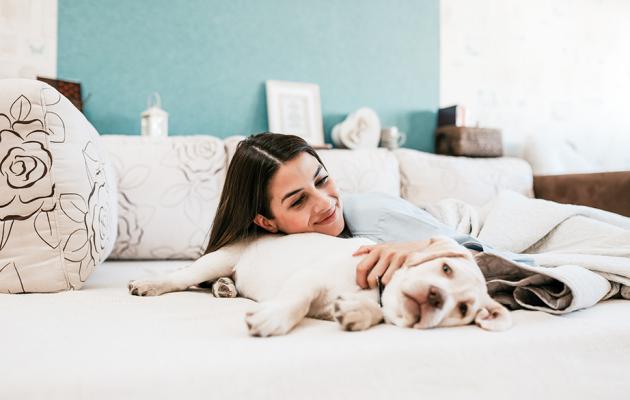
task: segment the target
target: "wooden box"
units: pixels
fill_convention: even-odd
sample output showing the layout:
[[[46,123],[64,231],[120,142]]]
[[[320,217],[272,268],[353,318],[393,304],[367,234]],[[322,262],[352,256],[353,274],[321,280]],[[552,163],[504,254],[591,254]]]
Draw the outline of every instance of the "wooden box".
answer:
[[[451,125],[438,127],[436,130],[436,153],[446,155],[476,157],[499,157],[503,155],[502,135],[500,130],[496,129],[469,127],[462,127]]]

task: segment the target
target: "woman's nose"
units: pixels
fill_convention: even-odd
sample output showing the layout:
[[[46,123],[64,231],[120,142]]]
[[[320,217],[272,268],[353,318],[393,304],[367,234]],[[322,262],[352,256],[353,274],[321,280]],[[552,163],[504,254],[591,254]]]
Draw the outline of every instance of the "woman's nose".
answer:
[[[317,191],[315,195],[315,211],[319,212],[328,210],[331,206],[332,202],[330,198],[327,194]]]

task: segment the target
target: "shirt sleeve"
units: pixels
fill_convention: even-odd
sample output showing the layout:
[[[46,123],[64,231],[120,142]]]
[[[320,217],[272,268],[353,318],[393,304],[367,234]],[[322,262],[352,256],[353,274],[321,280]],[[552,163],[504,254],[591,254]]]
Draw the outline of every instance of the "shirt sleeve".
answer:
[[[378,242],[422,240],[438,235],[445,235],[451,237],[457,236],[456,232],[451,228],[440,222],[426,211],[401,198],[381,193],[368,193],[364,194],[349,194],[342,197],[345,221],[354,236],[366,237]]]
[[[488,245],[469,235],[458,233],[452,228],[442,223],[425,210],[416,206],[402,198],[380,193],[366,193],[362,194],[342,194],[344,220],[353,236],[365,237],[378,243],[423,240],[439,235],[443,235],[452,238],[462,245],[472,250],[489,252],[515,261],[533,264],[533,259],[527,256],[495,249]]]

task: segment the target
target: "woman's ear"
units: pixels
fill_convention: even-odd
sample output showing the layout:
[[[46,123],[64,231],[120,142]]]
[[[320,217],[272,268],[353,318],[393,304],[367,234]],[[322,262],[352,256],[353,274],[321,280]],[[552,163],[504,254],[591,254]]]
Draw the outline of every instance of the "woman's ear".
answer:
[[[258,226],[269,232],[273,233],[277,233],[278,231],[277,225],[274,221],[267,218],[260,214],[257,214],[254,219],[253,222]]]

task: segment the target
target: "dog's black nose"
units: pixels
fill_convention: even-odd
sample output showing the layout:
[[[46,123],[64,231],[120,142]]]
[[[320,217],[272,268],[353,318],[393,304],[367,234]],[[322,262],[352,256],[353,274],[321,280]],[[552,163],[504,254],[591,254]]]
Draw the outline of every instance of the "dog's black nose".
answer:
[[[444,302],[444,298],[442,290],[434,286],[430,286],[428,295],[427,299],[427,302],[433,307],[437,309],[439,309],[443,306]]]

